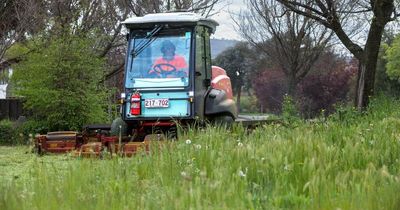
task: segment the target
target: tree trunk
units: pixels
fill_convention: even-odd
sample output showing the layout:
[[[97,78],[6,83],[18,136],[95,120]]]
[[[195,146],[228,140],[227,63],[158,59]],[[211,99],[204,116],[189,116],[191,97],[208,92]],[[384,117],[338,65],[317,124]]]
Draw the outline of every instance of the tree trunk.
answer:
[[[356,95],[356,100],[355,98],[356,106],[359,111],[364,110],[367,106],[369,102],[369,98],[373,95],[374,91],[375,76],[378,57],[382,36],[384,29],[384,24],[380,24],[375,18],[372,22],[370,30],[364,51],[363,58],[359,60],[360,64],[359,67],[358,80]]]
[[[294,98],[295,94],[296,86],[297,86],[297,82],[295,76],[289,75],[288,74],[287,87],[287,94],[293,98]]]

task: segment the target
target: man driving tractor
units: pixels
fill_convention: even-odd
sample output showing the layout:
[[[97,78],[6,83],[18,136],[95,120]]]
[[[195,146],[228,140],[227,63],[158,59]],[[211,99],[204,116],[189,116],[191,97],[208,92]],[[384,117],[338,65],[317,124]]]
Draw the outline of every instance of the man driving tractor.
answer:
[[[159,78],[166,78],[187,77],[188,75],[188,66],[186,61],[184,57],[179,55],[176,55],[175,52],[176,49],[174,44],[170,41],[166,40],[162,42],[162,44],[161,51],[163,55],[155,60],[151,70],[147,73],[152,77]]]

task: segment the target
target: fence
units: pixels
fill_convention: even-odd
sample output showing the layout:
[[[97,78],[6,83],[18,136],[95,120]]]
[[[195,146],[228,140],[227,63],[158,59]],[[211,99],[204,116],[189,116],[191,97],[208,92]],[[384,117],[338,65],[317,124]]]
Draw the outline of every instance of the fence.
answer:
[[[0,120],[4,119],[17,120],[19,116],[23,115],[23,108],[22,101],[19,99],[0,99]]]

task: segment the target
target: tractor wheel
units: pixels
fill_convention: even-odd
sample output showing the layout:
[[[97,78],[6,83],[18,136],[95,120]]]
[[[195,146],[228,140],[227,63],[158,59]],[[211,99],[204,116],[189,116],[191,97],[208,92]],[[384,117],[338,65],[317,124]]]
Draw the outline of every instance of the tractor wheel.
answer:
[[[218,115],[213,118],[214,125],[215,124],[219,126],[222,126],[231,127],[234,121],[233,117],[229,115]]]
[[[111,135],[118,136],[119,136],[120,133],[120,131],[122,136],[127,136],[128,132],[128,125],[121,119],[123,118],[117,118],[112,122],[111,126],[111,130],[110,131]]]
[[[177,136],[178,136],[177,132],[177,128],[175,126],[170,128],[167,130],[167,139],[170,140],[174,141],[177,140]]]

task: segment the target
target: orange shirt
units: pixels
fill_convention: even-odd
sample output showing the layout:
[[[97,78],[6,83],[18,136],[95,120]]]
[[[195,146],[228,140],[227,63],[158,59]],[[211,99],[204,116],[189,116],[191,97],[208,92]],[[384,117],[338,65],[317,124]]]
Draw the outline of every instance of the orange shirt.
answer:
[[[153,67],[158,64],[169,64],[175,67],[177,72],[183,69],[188,68],[188,66],[186,62],[184,57],[178,55],[174,55],[174,57],[173,59],[169,61],[161,57],[155,60]],[[172,67],[164,66],[163,66],[163,70],[169,72],[167,71],[172,71],[173,69]],[[151,73],[155,72],[153,68],[152,70],[149,71],[149,73]]]

